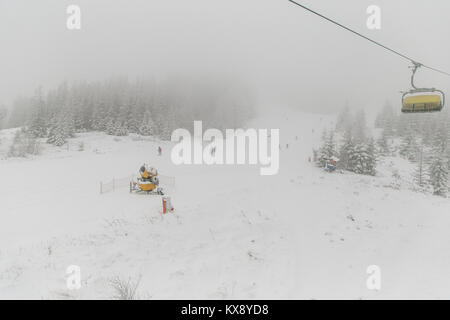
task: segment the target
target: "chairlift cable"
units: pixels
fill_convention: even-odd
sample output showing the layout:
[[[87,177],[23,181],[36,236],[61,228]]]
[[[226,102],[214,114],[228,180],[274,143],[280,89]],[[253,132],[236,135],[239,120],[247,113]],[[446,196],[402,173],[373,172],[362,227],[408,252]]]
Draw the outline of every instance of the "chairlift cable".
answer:
[[[344,25],[315,11],[297,2],[292,0],[287,0],[290,2],[316,15],[342,28],[374,44],[383,48],[388,51],[397,55],[409,61],[414,65],[418,65],[431,70],[445,75],[450,76],[450,73],[440,70],[436,68],[430,67],[424,64],[420,63],[416,60],[409,57],[408,56],[388,47],[366,36]]]

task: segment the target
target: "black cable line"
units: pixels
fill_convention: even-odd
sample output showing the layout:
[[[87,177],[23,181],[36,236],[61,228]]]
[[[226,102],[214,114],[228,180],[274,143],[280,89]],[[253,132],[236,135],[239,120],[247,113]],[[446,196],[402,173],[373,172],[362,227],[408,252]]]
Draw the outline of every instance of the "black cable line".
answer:
[[[379,46],[411,62],[414,64],[418,64],[423,67],[445,75],[450,76],[450,73],[434,68],[428,66],[417,62],[417,60],[411,58],[376,41],[358,32],[353,30],[346,26],[317,12],[303,5],[292,0],[287,0],[290,2],[316,15],[342,28],[356,35],[373,43],[374,44]]]

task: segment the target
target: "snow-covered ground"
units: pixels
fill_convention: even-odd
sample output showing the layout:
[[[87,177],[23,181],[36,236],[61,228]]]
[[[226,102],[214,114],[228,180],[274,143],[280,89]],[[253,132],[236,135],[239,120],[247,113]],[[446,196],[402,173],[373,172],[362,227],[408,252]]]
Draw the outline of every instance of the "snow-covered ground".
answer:
[[[139,280],[138,295],[144,299],[186,298],[193,299],[294,299],[335,298],[358,299],[399,298],[450,298],[450,243],[447,238],[450,227],[450,200],[409,190],[408,173],[412,168],[406,161],[396,158],[383,159],[379,164],[377,177],[371,177],[345,173],[329,174],[311,164],[312,148],[318,145],[323,127],[331,125],[332,118],[320,115],[290,112],[267,116],[253,121],[250,126],[261,128],[280,128],[281,146],[279,175],[259,176],[259,166],[174,166],[170,160],[170,143],[132,137],[114,137],[99,133],[80,134],[67,145],[59,148],[43,144],[42,154],[25,159],[5,157],[14,130],[0,130],[0,298],[87,299],[113,298],[115,292],[109,281],[114,278]],[[125,186],[104,194],[99,194],[99,182],[128,176],[136,172],[143,161],[156,167],[161,174],[175,177],[176,183],[170,193],[175,210],[172,214],[161,215],[161,197],[131,194]],[[69,290],[66,285],[66,268],[70,265],[81,266],[82,286],[80,290]],[[368,265],[378,265],[381,269],[381,291],[367,290]],[[392,175],[396,169],[403,178],[396,182]],[[159,144],[163,149],[163,156],[156,155]],[[84,151],[78,151],[79,141],[84,142]]]

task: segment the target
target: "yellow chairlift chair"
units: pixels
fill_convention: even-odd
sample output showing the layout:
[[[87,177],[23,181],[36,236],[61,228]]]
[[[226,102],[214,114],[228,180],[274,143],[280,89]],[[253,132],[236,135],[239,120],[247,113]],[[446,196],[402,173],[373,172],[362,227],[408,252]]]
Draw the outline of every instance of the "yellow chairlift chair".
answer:
[[[419,63],[414,62],[414,65],[411,67],[413,71],[411,78],[411,84],[413,88],[409,91],[403,92],[402,101],[402,113],[421,113],[436,112],[441,111],[445,104],[445,95],[443,91],[433,88],[417,88],[414,83],[414,77],[416,72],[418,68],[423,66]]]

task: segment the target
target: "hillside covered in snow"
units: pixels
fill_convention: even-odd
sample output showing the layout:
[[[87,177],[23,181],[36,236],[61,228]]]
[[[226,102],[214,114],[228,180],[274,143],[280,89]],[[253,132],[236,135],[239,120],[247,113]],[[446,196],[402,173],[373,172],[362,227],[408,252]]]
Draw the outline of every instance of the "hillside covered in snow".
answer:
[[[450,199],[410,189],[413,164],[396,156],[379,157],[375,176],[362,175],[347,171],[329,173],[312,163],[313,149],[320,145],[323,130],[334,126],[335,118],[323,115],[291,112],[271,115],[254,120],[248,125],[261,128],[280,128],[280,170],[277,176],[260,176],[258,166],[199,166],[173,165],[170,159],[171,143],[137,135],[114,137],[101,132],[79,133],[60,148],[40,141],[40,153],[23,158],[7,156],[17,128],[0,131],[0,298],[85,299],[116,298],[118,282],[136,284],[136,297],[143,299],[257,299],[295,299],[337,298],[358,299],[404,298],[446,298],[449,294],[450,247],[447,236],[450,225]],[[166,189],[176,210],[163,216],[160,196],[129,193],[127,179],[145,162],[157,168],[161,175],[174,178],[174,183]],[[381,267],[382,289],[373,291],[367,289],[367,268],[373,264]],[[67,289],[67,268],[72,265],[81,267],[82,287],[78,290]],[[113,191],[100,194],[99,185],[113,180],[119,181]],[[162,146],[162,155],[158,156],[157,147]]]

